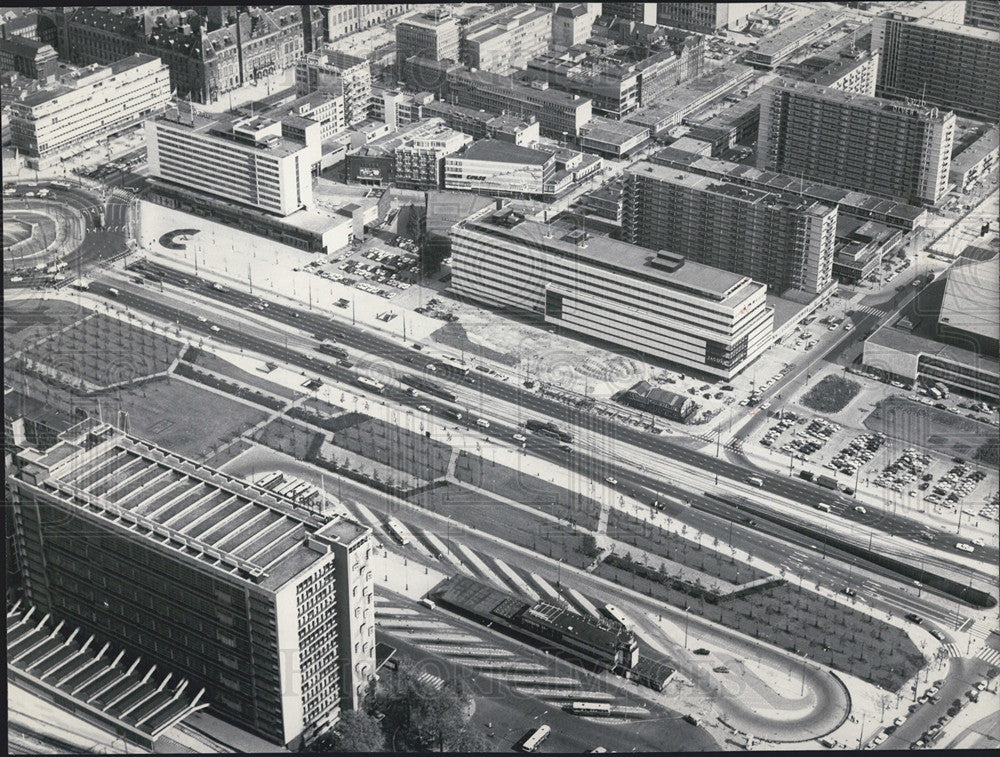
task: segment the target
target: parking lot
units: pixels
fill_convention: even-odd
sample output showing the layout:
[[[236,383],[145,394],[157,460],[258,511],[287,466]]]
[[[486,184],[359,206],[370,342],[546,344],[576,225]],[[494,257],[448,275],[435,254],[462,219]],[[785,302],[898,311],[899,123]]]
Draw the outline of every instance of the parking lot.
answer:
[[[302,271],[391,300],[399,294],[408,290],[417,280],[419,272],[419,256],[415,242],[396,236],[390,244],[378,240],[362,245],[355,245],[331,257],[313,260],[301,268],[295,267],[293,271]]]

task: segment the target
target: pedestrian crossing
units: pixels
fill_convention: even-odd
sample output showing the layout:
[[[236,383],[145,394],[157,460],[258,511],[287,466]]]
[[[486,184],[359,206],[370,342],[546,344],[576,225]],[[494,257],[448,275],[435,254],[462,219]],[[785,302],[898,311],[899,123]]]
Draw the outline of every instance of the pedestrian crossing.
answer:
[[[862,305],[855,308],[855,311],[868,315],[875,316],[880,318],[886,316],[886,311],[874,306],[868,305]]]
[[[953,643],[945,644],[945,648],[951,657],[961,657],[963,656],[957,644]]]
[[[976,656],[981,659],[992,665],[997,665],[1000,661],[1000,651],[989,647],[985,647],[979,651]]]
[[[428,684],[437,690],[441,690],[444,684],[444,680],[438,676],[432,674],[428,672],[424,672],[416,679],[420,682]]]
[[[975,622],[967,629],[963,629],[976,638],[984,640],[988,638],[995,628],[983,622]]]

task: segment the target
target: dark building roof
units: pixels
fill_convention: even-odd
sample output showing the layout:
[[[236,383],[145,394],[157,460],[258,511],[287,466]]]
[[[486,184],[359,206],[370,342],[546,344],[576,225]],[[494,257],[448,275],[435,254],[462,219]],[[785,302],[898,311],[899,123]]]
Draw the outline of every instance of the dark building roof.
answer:
[[[552,153],[520,146],[500,140],[487,139],[475,142],[468,147],[460,157],[473,160],[477,160],[529,164],[544,165],[554,158]]]

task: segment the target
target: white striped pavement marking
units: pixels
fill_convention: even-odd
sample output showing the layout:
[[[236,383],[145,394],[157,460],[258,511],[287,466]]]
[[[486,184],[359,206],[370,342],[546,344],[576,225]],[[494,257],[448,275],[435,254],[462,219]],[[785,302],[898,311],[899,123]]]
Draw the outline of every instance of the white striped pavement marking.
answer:
[[[418,677],[418,681],[427,683],[437,690],[443,688],[444,681],[439,677],[430,673],[426,672]]]
[[[988,647],[984,647],[977,655],[978,658],[982,659],[990,664],[995,665],[1000,661],[1000,651]]]
[[[516,686],[515,688],[522,693],[544,699],[552,700],[573,701],[614,701],[618,698],[615,695],[605,692],[579,690],[573,691],[559,691],[531,686]]]
[[[363,520],[367,521],[368,525],[372,527],[380,537],[384,534],[384,527],[380,520],[371,510],[361,503],[353,502],[348,507],[353,507],[360,515]]]
[[[516,656],[512,651],[480,647],[470,647],[456,648],[448,645],[432,644],[427,644],[422,648],[433,653],[445,654],[451,657],[471,657],[483,659],[508,659]]]
[[[473,550],[464,545],[454,542],[453,543],[456,549],[463,557],[469,563],[480,572],[485,579],[502,588],[506,588],[506,585]]]
[[[468,660],[461,662],[464,666],[476,669],[482,671],[505,671],[514,674],[520,673],[533,675],[539,673],[544,673],[548,668],[541,664],[502,660],[490,660],[481,659],[477,660]]]
[[[442,540],[434,534],[428,531],[424,531],[423,535],[432,546],[440,555],[439,559],[444,562],[449,563],[467,573],[470,572],[454,554],[454,550],[450,551]]]
[[[534,600],[538,600],[542,597],[532,589],[512,568],[503,561],[496,558],[492,558],[494,563],[507,580],[506,583],[513,586],[520,592],[526,596]]]
[[[548,600],[558,602],[564,601],[558,590],[542,577],[535,573],[530,573],[530,580],[534,583]]]
[[[566,590],[570,597],[571,602],[577,606],[586,613],[588,613],[596,617],[601,617],[601,614],[597,608],[585,597],[573,588],[566,587]]]
[[[952,657],[962,657],[962,655],[957,644],[953,643],[950,643],[946,645],[945,644],[945,648]]]
[[[418,616],[423,614],[414,609],[409,608],[386,606],[384,606],[376,609],[376,614],[381,617],[391,617],[414,616]]]

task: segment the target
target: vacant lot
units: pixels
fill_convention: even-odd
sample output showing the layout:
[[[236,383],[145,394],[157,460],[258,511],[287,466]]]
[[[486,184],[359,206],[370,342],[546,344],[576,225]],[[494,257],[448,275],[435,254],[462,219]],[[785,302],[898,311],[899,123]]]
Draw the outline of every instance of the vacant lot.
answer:
[[[5,356],[20,349],[24,345],[77,321],[94,312],[73,303],[56,300],[13,300],[4,304],[3,313],[4,348]]]
[[[539,553],[578,567],[584,567],[590,564],[596,554],[593,537],[578,532],[570,528],[517,509],[506,506],[496,500],[458,485],[449,484],[421,494],[411,500],[415,504],[505,540],[533,550]]]
[[[667,531],[615,509],[610,509],[607,535],[646,551],[735,585],[749,582],[768,576],[766,572],[735,559],[721,555],[713,549],[703,547],[679,534]]]
[[[879,402],[863,423],[869,429],[878,431],[906,444],[946,456],[972,457],[978,454],[988,454],[991,443],[995,446],[996,430],[991,426],[904,398],[891,397]]]
[[[210,454],[212,450],[230,441],[266,417],[265,412],[199,387],[174,378],[161,378],[126,390],[109,392],[100,397],[104,417],[114,419],[119,409],[127,411],[129,430],[134,434],[163,446],[179,454],[200,460]]]
[[[451,454],[451,446],[400,427],[369,417],[353,414],[354,423],[333,433],[330,440],[335,445],[424,481],[432,480],[443,477],[446,473]]]
[[[462,451],[458,457],[455,473],[459,480],[545,512],[591,530],[596,529],[601,505],[595,501],[543,480],[511,468],[488,461]]]
[[[262,427],[254,436],[255,441],[271,448],[290,455],[298,460],[305,460],[311,448],[319,446],[324,435],[320,432],[312,430],[301,424],[282,417],[279,417]]]
[[[130,382],[164,372],[181,353],[182,346],[179,342],[135,325],[127,319],[110,317],[102,314],[94,314],[76,322],[68,328],[27,349],[22,357],[27,365],[42,371],[55,370],[61,379],[87,392],[97,391],[103,388]]]
[[[302,395],[287,387],[267,380],[262,372],[257,374],[245,371],[217,356],[193,347],[189,347],[184,359],[199,367],[263,390],[277,396],[292,400]]]
[[[825,377],[817,384],[800,400],[801,404],[818,412],[826,414],[836,413],[845,408],[858,393],[861,387],[858,382],[834,375],[830,375]]]

